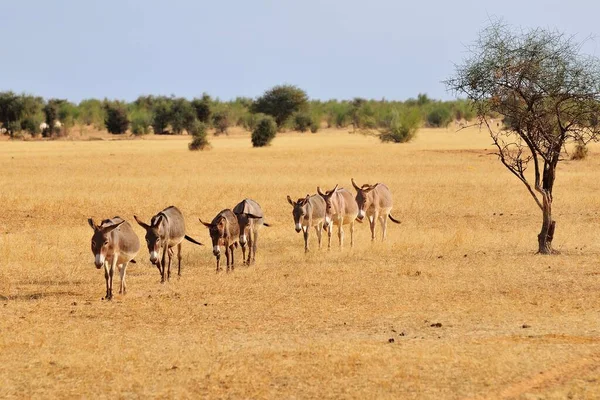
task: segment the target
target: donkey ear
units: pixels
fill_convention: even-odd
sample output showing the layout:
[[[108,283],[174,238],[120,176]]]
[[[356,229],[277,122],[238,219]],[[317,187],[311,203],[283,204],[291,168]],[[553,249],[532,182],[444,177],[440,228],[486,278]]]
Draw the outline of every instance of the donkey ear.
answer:
[[[358,191],[362,190],[360,188],[355,182],[353,178],[351,178],[351,181],[354,188]]]
[[[103,233],[106,234],[110,233],[112,231],[117,228],[125,222],[124,220],[120,222],[109,226],[102,229]]]
[[[164,215],[162,214],[160,214],[153,225],[152,224],[152,228],[158,228],[163,220],[164,219]]]
[[[92,218],[88,218],[88,223],[90,226],[94,231],[98,230],[98,228],[95,224]]]
[[[317,193],[322,196],[324,197],[326,195],[321,191],[320,187],[317,187]]]
[[[146,230],[150,228],[149,225],[143,222],[135,215],[134,214],[134,218],[137,223]]]
[[[334,193],[338,188],[339,184],[335,184],[337,185],[331,190],[331,193]]]
[[[199,217],[199,221],[206,227],[210,229],[213,225],[212,224],[203,222]]]
[[[295,206],[295,203],[294,203],[289,195],[287,195],[287,200],[289,203],[290,204],[293,206]]]

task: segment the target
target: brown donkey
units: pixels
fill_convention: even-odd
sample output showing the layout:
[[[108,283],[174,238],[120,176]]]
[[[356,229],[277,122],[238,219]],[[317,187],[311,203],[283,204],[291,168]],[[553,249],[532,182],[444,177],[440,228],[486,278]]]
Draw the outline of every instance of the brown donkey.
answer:
[[[240,232],[239,237],[239,242],[241,246],[243,255],[243,264],[250,265],[255,262],[258,234],[259,229],[263,226],[270,227],[270,225],[264,222],[264,214],[259,204],[255,201],[251,199],[244,199],[233,208],[233,211],[237,218]],[[248,245],[248,256],[247,261],[245,256],[246,248],[246,242]]]
[[[220,246],[224,246],[227,263],[227,272],[231,266],[232,272],[234,269],[234,248],[237,247],[240,233],[239,225],[236,215],[229,209],[225,209],[218,213],[213,219],[211,223],[206,223],[199,219],[202,224],[206,226],[209,230],[213,246],[213,254],[215,255],[217,264],[216,271],[219,272],[220,268]]]
[[[95,257],[95,267],[99,269],[104,266],[106,285],[106,300],[112,300],[113,275],[116,266],[118,266],[120,274],[120,285],[119,294],[126,294],[127,290],[125,281],[126,269],[129,262],[136,263],[133,259],[139,251],[140,247],[139,239],[133,230],[130,224],[121,218],[117,216],[113,218],[104,220],[97,226],[91,217],[87,221],[94,231],[91,241],[91,249]]]
[[[303,231],[305,247],[305,252],[309,252],[308,240],[310,227],[315,227],[317,235],[319,250],[321,247],[322,231],[325,218],[326,203],[322,196],[317,194],[310,196],[308,193],[305,198],[301,198],[294,202],[288,194],[287,198],[288,202],[293,206],[292,214],[294,219],[295,229],[297,233]]]
[[[393,222],[397,224],[402,223],[391,215],[391,210],[393,206],[392,195],[389,189],[385,184],[377,183],[374,185],[365,184],[359,187],[352,177],[351,182],[357,192],[356,199],[359,209],[358,220],[362,220],[366,216],[369,221],[372,241],[375,241],[375,226],[378,219],[382,226],[382,241],[385,240],[387,228],[387,221],[388,217]]]
[[[343,225],[350,225],[351,241],[351,248],[354,243],[354,223],[359,212],[357,203],[351,193],[347,190],[343,188],[338,188],[338,184],[331,190],[323,193],[318,186],[317,193],[325,199],[326,207],[324,227],[328,232],[328,250],[331,246],[331,225],[338,225],[338,230],[339,246],[342,247],[344,236]]]
[[[182,241],[185,239],[197,245],[203,245],[185,234],[185,224],[183,215],[179,209],[174,206],[170,206],[153,216],[149,224],[144,223],[134,215],[134,218],[139,225],[147,231],[145,237],[150,255],[150,261],[157,266],[161,277],[161,284],[170,279],[171,273],[171,264],[173,253],[173,247],[177,246],[178,270],[178,277],[181,277]],[[168,254],[168,265],[165,269],[166,258]]]

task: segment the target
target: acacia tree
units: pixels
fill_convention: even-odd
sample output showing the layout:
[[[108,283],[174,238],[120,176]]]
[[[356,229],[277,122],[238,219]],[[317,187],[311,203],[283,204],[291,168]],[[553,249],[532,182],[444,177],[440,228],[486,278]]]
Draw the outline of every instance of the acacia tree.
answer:
[[[252,104],[250,109],[252,113],[261,113],[273,116],[273,117],[280,128],[293,113],[306,109],[308,105],[308,99],[306,93],[301,89],[292,85],[279,85],[268,90]]]
[[[560,32],[544,29],[534,29],[527,31],[517,31],[499,21],[495,21],[480,33],[479,38],[470,49],[470,56],[461,64],[457,66],[454,76],[445,82],[448,88],[456,93],[466,95],[473,106],[479,119],[487,128],[496,147],[498,156],[503,165],[522,182],[542,212],[542,226],[538,238],[539,254],[551,254],[556,223],[552,216],[553,191],[557,167],[566,144],[573,142],[587,143],[598,138],[600,127],[597,120],[600,97],[600,64],[598,59],[581,53],[582,44]],[[497,113],[504,116],[503,128],[489,122],[489,113]]]

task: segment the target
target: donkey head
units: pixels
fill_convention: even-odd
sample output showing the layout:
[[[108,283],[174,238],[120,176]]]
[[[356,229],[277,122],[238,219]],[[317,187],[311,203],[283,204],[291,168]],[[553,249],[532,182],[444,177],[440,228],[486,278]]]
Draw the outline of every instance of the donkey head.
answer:
[[[146,230],[145,238],[148,248],[150,256],[150,260],[152,264],[157,264],[159,257],[159,251],[162,245],[163,238],[161,238],[161,230],[160,228],[164,218],[162,214],[157,217],[158,218],[153,218],[150,225],[143,222],[138,217],[134,215],[134,218],[138,224]]]
[[[365,184],[360,187],[356,184],[353,178],[351,180],[353,186],[357,192],[356,200],[359,210],[357,217],[360,221],[364,218],[366,210],[370,207],[373,201],[373,195],[372,191],[376,186],[377,184],[373,185]]]
[[[220,255],[220,248],[219,246],[221,241],[228,236],[227,218],[221,215],[217,220],[213,220],[213,223],[209,223],[203,222],[200,218],[199,221],[209,229],[209,233],[211,237],[213,246],[213,253],[216,257]]]
[[[339,185],[335,184],[337,185],[331,190],[324,193],[321,191],[320,187],[317,187],[317,193],[322,196],[326,203],[325,221],[323,225],[324,228],[327,228],[332,222],[333,215],[334,211],[332,201],[332,197],[338,188]]]
[[[288,202],[292,205],[293,209],[292,212],[294,220],[296,233],[299,233],[302,228],[301,220],[305,217],[308,212],[306,205],[307,205],[310,196],[308,193],[305,198],[301,198],[294,202],[288,194],[287,198]]]
[[[95,266],[99,269],[103,266],[108,252],[112,244],[110,234],[113,230],[119,227],[124,221],[111,225],[107,226],[96,225],[91,217],[87,221],[94,231],[91,241],[91,249],[95,257]]]

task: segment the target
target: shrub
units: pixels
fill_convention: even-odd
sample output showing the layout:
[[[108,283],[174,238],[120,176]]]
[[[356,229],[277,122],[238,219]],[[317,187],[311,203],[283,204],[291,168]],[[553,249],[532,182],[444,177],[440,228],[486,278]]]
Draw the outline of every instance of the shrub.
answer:
[[[29,133],[33,136],[35,136],[40,133],[40,131],[39,127],[41,123],[42,122],[38,120],[33,117],[27,117],[21,121],[21,129]]]
[[[177,98],[172,101],[170,120],[173,131],[173,133],[177,134],[181,134],[184,130],[191,131],[192,125],[196,119],[196,114],[195,110],[187,99],[183,98]]]
[[[273,116],[278,126],[281,127],[293,113],[303,110],[307,107],[308,101],[306,93],[301,89],[292,85],[279,85],[268,90],[252,104],[250,111],[254,113],[262,113]]]
[[[197,120],[194,120],[190,127],[188,132],[193,136],[193,140],[188,145],[189,150],[194,151],[207,149],[210,145],[207,139],[207,131],[206,124]]]
[[[261,147],[269,145],[277,133],[277,126],[273,118],[266,116],[260,120],[255,128],[252,133],[251,139],[253,147]]]
[[[106,128],[110,134],[124,134],[127,130],[129,126],[129,119],[127,114],[127,110],[124,104],[118,101],[113,102],[106,102],[104,106],[106,114],[105,123]]]
[[[196,118],[201,122],[206,124],[210,123],[211,118],[211,97],[207,94],[203,94],[202,99],[194,98],[191,103],[191,104],[194,109],[196,114]]]
[[[427,115],[426,118],[427,124],[431,127],[446,127],[451,122],[453,117],[450,109],[446,106],[440,104],[435,106]]]
[[[229,114],[228,110],[223,110],[216,112],[213,116],[213,125],[216,130],[216,134],[228,133],[226,132],[230,125]]]
[[[155,134],[162,134],[167,133],[167,128],[171,121],[171,110],[172,102],[170,98],[161,97],[163,98],[153,100],[153,113],[152,126]]]
[[[389,126],[379,135],[381,142],[386,142],[403,143],[412,140],[415,136],[421,121],[420,113],[416,107],[402,111],[394,110],[392,113],[392,117]]]
[[[150,127],[152,123],[152,116],[150,112],[145,109],[138,109],[131,112],[130,118],[131,122],[131,128],[132,134],[137,135],[144,135],[150,133]]]
[[[79,109],[79,121],[86,125],[94,125],[98,129],[102,129],[104,125],[105,113],[104,108],[103,110],[102,102],[96,99],[88,99],[80,102],[78,107]]]
[[[251,132],[255,129],[258,123],[261,119],[265,117],[265,114],[259,113],[249,113],[243,117],[243,127],[247,130]]]
[[[311,133],[316,133],[319,129],[319,124],[313,121],[311,124],[310,129]]]
[[[306,132],[310,127],[312,123],[312,121],[311,117],[308,113],[304,112],[300,112],[295,114],[294,118],[293,129],[300,132]]]

